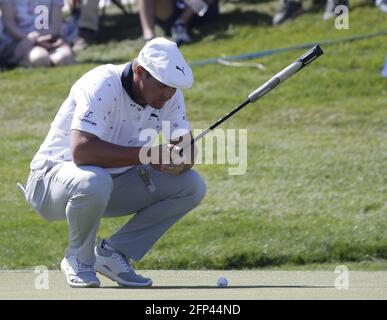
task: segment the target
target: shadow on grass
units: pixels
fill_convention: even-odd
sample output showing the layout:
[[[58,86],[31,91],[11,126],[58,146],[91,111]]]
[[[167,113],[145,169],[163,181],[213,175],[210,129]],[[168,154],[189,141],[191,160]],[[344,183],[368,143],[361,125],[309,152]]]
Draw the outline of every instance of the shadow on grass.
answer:
[[[201,24],[200,28],[196,27],[193,27],[192,33],[194,33],[193,39],[195,42],[199,41],[205,37],[211,36],[213,40],[222,39],[226,39],[232,37],[232,34],[229,33],[233,26],[270,26],[272,19],[271,15],[261,12],[254,10],[247,11],[243,11],[236,9],[235,11],[220,14],[219,17],[214,20]]]
[[[252,9],[243,11],[238,8],[230,12],[222,13],[216,18],[212,20],[208,20],[198,19],[197,27],[193,27],[193,39],[195,42],[199,41],[203,38],[211,35],[216,39],[222,39],[232,37],[227,34],[231,26],[272,26],[272,16],[267,13],[257,11]],[[120,41],[138,39],[142,37],[142,31],[139,16],[137,12],[130,12],[127,14],[119,13],[110,13],[104,16],[101,20],[101,24],[99,34],[97,40],[98,43],[105,43],[109,41]],[[323,13],[326,4],[326,0],[314,0],[311,7],[304,10],[304,14],[313,14],[317,12]],[[373,6],[372,0],[365,0],[359,3],[350,4],[350,9]],[[255,3],[257,1],[253,0],[249,2]]]
[[[125,41],[129,42],[128,47],[128,52],[133,49],[140,50],[143,45],[141,26],[138,13],[134,12],[128,14],[114,13],[104,16],[100,28],[98,36],[96,40],[97,45],[102,45],[107,46],[104,48],[92,47],[84,53],[79,56],[78,64],[103,64],[110,63],[119,64],[127,61],[123,58],[112,58],[106,51],[106,54],[99,54],[97,50],[105,51],[109,49],[109,42],[118,42]],[[235,10],[231,12],[220,14],[216,19],[205,21],[200,21],[199,27],[192,27],[193,42],[199,42],[205,37],[211,37],[212,40],[219,39],[227,39],[233,36],[232,33],[233,26],[242,25],[248,25],[252,26],[267,25],[271,25],[271,16],[257,11],[252,10],[248,11]]]
[[[106,15],[102,20],[100,28],[97,39],[97,43],[105,43],[109,41],[122,41],[130,39],[135,39],[139,38],[142,34],[141,26],[138,14],[136,13],[130,13],[127,15],[119,13]]]
[[[193,28],[198,34],[194,36],[194,40],[198,41],[204,37],[210,35],[217,35],[221,38],[227,37],[224,33],[228,31],[231,26],[237,25],[241,26],[246,25],[254,26],[267,25],[271,25],[271,15],[253,10],[247,11],[242,11],[238,9],[231,12],[223,13],[213,20],[205,21],[200,21],[199,26]],[[104,43],[110,41],[120,41],[137,39],[142,36],[142,32],[139,17],[137,13],[131,13],[127,15],[118,13],[114,14],[106,15],[103,20],[100,29],[97,41],[99,43]]]

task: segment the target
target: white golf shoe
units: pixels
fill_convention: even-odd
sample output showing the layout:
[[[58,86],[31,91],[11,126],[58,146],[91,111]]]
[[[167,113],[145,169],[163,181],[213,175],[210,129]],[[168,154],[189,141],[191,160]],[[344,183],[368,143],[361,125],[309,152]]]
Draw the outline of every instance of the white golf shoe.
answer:
[[[108,247],[106,241],[102,240],[95,248],[95,252],[96,260],[94,267],[96,271],[123,286],[134,287],[147,287],[152,285],[152,280],[136,274],[128,259],[125,255],[118,251],[110,247]]]
[[[77,288],[91,288],[100,286],[100,282],[96,275],[96,273],[93,266],[87,265],[81,262],[74,256],[68,256],[66,255],[61,262],[61,269],[64,273],[66,277],[66,280],[70,287]]]

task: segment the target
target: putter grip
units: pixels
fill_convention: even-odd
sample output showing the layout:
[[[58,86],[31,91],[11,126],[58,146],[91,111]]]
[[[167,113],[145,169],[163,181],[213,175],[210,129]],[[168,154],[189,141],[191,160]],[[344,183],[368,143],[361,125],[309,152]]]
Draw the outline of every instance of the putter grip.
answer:
[[[297,61],[302,63],[303,66],[307,65],[315,59],[323,54],[323,52],[320,46],[318,45],[316,45],[312,48],[297,60]]]
[[[248,96],[249,102],[254,102],[283,82],[321,55],[324,53],[318,44],[308,51],[298,59],[287,67],[278,73],[268,81],[262,85]]]

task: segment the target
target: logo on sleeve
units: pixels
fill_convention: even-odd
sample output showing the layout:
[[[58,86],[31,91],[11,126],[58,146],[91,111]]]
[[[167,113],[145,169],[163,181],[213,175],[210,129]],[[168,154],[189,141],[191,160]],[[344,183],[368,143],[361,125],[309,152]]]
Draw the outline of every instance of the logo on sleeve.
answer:
[[[94,126],[98,125],[97,124],[97,123],[90,120],[93,116],[93,112],[91,111],[87,111],[83,116],[84,117],[80,116],[78,119],[82,122],[90,124]]]
[[[86,118],[91,119],[93,116],[93,112],[91,111],[87,111],[84,116]]]

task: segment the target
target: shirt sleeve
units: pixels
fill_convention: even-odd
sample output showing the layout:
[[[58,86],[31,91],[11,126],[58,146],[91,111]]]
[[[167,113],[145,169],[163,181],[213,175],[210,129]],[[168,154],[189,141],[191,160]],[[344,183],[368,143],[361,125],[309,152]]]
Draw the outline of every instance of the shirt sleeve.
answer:
[[[175,95],[169,104],[168,110],[164,116],[162,120],[162,132],[165,138],[169,141],[177,138],[186,134],[190,132],[191,130],[190,124],[187,118],[184,99],[182,92],[179,90],[177,90]]]
[[[106,134],[111,124],[113,115],[116,108],[116,101],[117,99],[114,87],[109,80],[104,78],[99,79],[93,79],[96,77],[89,77],[78,83],[73,88],[73,102],[75,106],[74,114],[71,126],[71,129],[81,130],[95,135],[102,140],[105,140]]]

